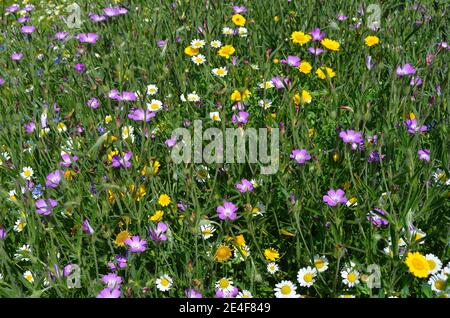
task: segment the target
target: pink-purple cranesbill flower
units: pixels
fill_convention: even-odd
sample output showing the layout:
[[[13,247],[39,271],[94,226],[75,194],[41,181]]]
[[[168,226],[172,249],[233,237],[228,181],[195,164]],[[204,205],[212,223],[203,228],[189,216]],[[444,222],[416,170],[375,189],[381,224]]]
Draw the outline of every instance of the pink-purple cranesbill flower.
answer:
[[[1,224],[0,227],[0,240],[4,240],[6,237],[7,233],[5,229]]]
[[[363,142],[363,138],[361,133],[353,130],[347,130],[339,133],[339,137],[343,140],[344,143],[354,143],[359,144]]]
[[[374,225],[378,227],[388,225],[389,223],[383,216],[387,215],[385,214],[387,213],[383,210],[379,208],[375,208],[367,214],[367,219]]]
[[[74,68],[77,72],[82,73],[84,71],[85,67],[85,65],[81,63],[78,63],[74,65]]]
[[[131,162],[130,161],[132,157],[132,152],[130,151],[126,151],[122,156],[116,155],[115,154],[112,158],[112,166],[116,168],[121,167],[127,168],[131,166]]]
[[[236,287],[235,287],[229,292],[225,292],[219,289],[216,290],[216,294],[215,294],[214,298],[235,298],[239,292],[238,288]]]
[[[282,78],[278,76],[273,76],[271,80],[275,87],[275,88],[280,89],[285,88],[284,81],[283,83],[283,78]]]
[[[21,27],[21,33],[26,34],[32,34],[36,30],[35,26],[31,25],[25,25]]]
[[[317,41],[318,42],[322,41],[322,39],[324,39],[326,35],[325,32],[321,31],[320,28],[314,28],[310,33],[311,36],[313,41]]]
[[[430,150],[426,149],[422,149],[418,150],[419,161],[420,160],[421,160],[429,162],[430,160]]]
[[[116,288],[120,287],[121,284],[123,280],[122,277],[119,276],[114,273],[109,273],[107,274],[102,276],[102,282],[106,284],[106,286],[113,289]]]
[[[344,21],[348,19],[348,17],[344,15],[340,14],[337,16],[337,20],[340,21]]]
[[[89,13],[89,16],[90,20],[96,23],[100,22],[108,20],[106,19],[108,18],[104,15],[100,15],[91,13],[90,15]]]
[[[53,188],[57,188],[61,181],[61,172],[60,170],[56,170],[51,172],[47,175],[45,183],[46,187]]]
[[[84,219],[82,223],[82,231],[87,234],[91,235],[95,232],[91,225],[90,224],[89,220],[88,219]]]
[[[144,121],[148,122],[157,115],[155,114],[157,113],[147,110],[148,109],[136,108],[132,108],[129,113],[128,115],[128,119],[129,118],[136,121]]]
[[[410,81],[410,86],[417,87],[421,86],[423,82],[421,78],[422,77],[417,76],[413,76]]]
[[[158,222],[158,225],[157,223],[156,228],[150,228],[149,233],[151,239],[156,242],[162,241],[166,241],[167,239],[167,237],[165,233],[167,232],[168,228],[167,224],[163,222]]]
[[[107,287],[100,291],[100,293],[95,297],[98,298],[120,298],[121,296],[121,292],[119,288],[114,288],[114,289]]]
[[[414,119],[409,119],[402,123],[407,129],[408,133],[413,134],[417,133],[426,132],[428,129],[429,128],[425,125],[418,125],[417,121],[414,117]]]
[[[291,55],[289,55],[287,59],[282,59],[281,58],[280,63],[290,65],[288,66],[294,67],[298,67],[300,64],[300,57]]]
[[[298,164],[303,164],[311,159],[311,157],[307,151],[306,149],[295,149],[291,152],[290,157],[290,158],[295,160]]]
[[[175,135],[174,137],[172,137],[168,139],[164,142],[166,146],[170,149],[174,147],[176,145],[177,141],[177,139]]]
[[[21,53],[15,52],[10,55],[12,56],[10,56],[13,61],[18,61],[22,59],[23,58],[23,54]]]
[[[238,191],[242,193],[249,192],[253,191],[254,187],[252,183],[248,180],[246,179],[242,179],[240,183],[239,181],[235,186],[235,187]]]
[[[169,40],[158,40],[157,43],[158,48],[162,48],[167,45],[168,41]]]
[[[126,91],[122,93],[121,100],[124,101],[135,101],[137,100],[137,96],[136,93],[127,91]]]
[[[5,12],[8,13],[13,13],[19,10],[20,10],[20,6],[18,4],[14,4],[10,6],[5,9]]]
[[[232,119],[232,123],[235,124],[246,124],[248,121],[249,113],[244,111],[242,111],[237,114],[233,114]]]
[[[95,44],[97,41],[99,37],[96,33],[82,33],[78,34],[77,37],[76,37],[80,43],[84,43]]]
[[[29,122],[24,125],[24,129],[26,133],[30,134],[34,132],[36,128],[36,126],[35,122],[31,121],[32,122]]]
[[[119,269],[122,269],[127,267],[127,258],[121,255],[119,255],[115,256],[115,261],[109,261],[107,265],[110,270],[115,271]]]
[[[140,238],[140,236],[134,236],[130,238],[128,238],[123,242],[129,247],[129,251],[136,253],[144,252],[146,250],[147,242],[146,240]]]
[[[247,8],[245,6],[241,6],[235,5],[232,7],[235,14],[240,14],[245,13],[247,12]]]
[[[69,37],[69,33],[67,32],[62,31],[60,32],[55,33],[54,38],[59,41],[64,41]]]
[[[61,159],[60,166],[65,167],[70,167],[73,162],[74,164],[77,160],[78,162],[78,157],[76,155],[72,156],[70,154],[63,152],[61,154]]]
[[[236,219],[237,215],[236,211],[238,210],[237,206],[232,203],[233,202],[224,201],[223,205],[216,208],[216,212],[218,213],[219,219],[223,220],[228,219],[232,220]]]
[[[50,199],[40,199],[35,202],[36,212],[37,214],[44,215],[50,215],[55,207],[57,206],[57,201],[53,199],[49,198]]]
[[[203,298],[202,294],[195,289],[193,288],[189,288],[185,289],[185,294],[187,298]]]
[[[73,264],[68,264],[64,267],[63,271],[63,275],[64,277],[68,277],[71,273],[73,268],[74,268]]]
[[[397,76],[401,77],[409,75],[413,75],[416,74],[416,69],[410,64],[408,63],[402,66],[398,66],[396,70],[396,72]]]
[[[5,81],[1,76],[0,79],[0,86],[4,85]]]
[[[100,102],[97,98],[93,97],[95,98],[91,98],[87,103],[87,106],[93,109],[98,109],[100,106]]]
[[[333,190],[335,189],[331,189],[326,193],[328,194],[323,196],[323,201],[328,204],[328,205],[333,207],[340,203],[342,204],[347,202],[348,200],[345,196],[345,192],[341,189]]]
[[[385,155],[383,154],[381,154],[377,151],[373,151],[371,152],[370,152],[368,160],[369,163],[378,163],[382,160],[384,159]]]
[[[324,50],[318,47],[317,48],[311,47],[309,47],[307,51],[313,55],[317,56],[324,52]]]
[[[22,16],[18,18],[17,21],[17,22],[22,24],[23,23],[27,22],[31,19],[30,18],[29,16]]]

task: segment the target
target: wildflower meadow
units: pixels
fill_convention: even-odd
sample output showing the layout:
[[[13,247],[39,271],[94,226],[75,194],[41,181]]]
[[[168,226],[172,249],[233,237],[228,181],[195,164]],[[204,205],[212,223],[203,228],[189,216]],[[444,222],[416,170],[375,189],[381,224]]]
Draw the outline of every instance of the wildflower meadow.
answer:
[[[1,0],[0,12],[0,297],[95,298],[449,298],[450,252],[450,93],[448,27],[450,9],[448,1],[404,1],[244,0],[228,1],[206,0],[100,0]]]

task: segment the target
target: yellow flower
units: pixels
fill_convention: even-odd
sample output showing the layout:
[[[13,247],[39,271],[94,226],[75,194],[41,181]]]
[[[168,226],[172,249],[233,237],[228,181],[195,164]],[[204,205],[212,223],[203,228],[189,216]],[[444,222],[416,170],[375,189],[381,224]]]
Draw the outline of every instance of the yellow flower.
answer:
[[[232,20],[235,25],[240,26],[244,26],[246,22],[246,21],[245,17],[239,14],[235,14],[232,16]]]
[[[237,245],[241,247],[245,246],[246,244],[246,242],[244,237],[241,233],[241,235],[236,236],[234,240]]]
[[[296,93],[293,98],[293,100],[296,105],[300,104],[301,97],[300,96],[298,93]]]
[[[163,194],[161,195],[160,195],[158,200],[158,204],[164,207],[168,206],[171,202],[171,198],[167,194]]]
[[[333,70],[332,68],[324,67],[319,67],[321,68],[317,69],[316,74],[320,79],[326,79],[327,77],[332,78],[336,76],[336,74]],[[326,71],[326,75],[325,73]]]
[[[119,151],[117,150],[113,150],[115,151],[110,151],[108,154],[108,161],[111,162],[112,162],[112,158],[117,155],[119,155]]]
[[[198,48],[194,48],[191,46],[189,46],[185,48],[184,52],[186,55],[193,56],[198,55],[199,51],[199,49]]]
[[[311,138],[314,136],[314,132],[315,132],[314,128],[310,128],[308,131],[308,137]]]
[[[264,255],[266,259],[270,261],[274,261],[280,257],[279,254],[279,253],[276,249],[272,248],[268,248],[264,251]]]
[[[274,57],[273,62],[274,64],[278,64],[279,63],[279,59],[275,58]]]
[[[250,91],[247,89],[245,89],[242,93],[242,100],[247,100],[251,95]]]
[[[333,51],[339,51],[340,46],[339,42],[326,38],[322,40],[321,43],[326,49]]]
[[[164,212],[160,210],[157,210],[149,219],[154,222],[159,222],[162,218],[164,214]]]
[[[215,260],[219,262],[224,262],[228,260],[231,256],[231,250],[228,246],[224,245],[220,245],[215,254]]]
[[[409,252],[405,261],[405,262],[408,267],[410,272],[415,276],[421,278],[425,278],[429,276],[429,265],[427,259],[423,255],[418,252],[414,252],[414,253]]]
[[[64,173],[64,176],[65,180],[73,180],[73,179],[76,174],[74,171],[70,170],[66,170]]]
[[[241,101],[242,99],[241,94],[238,90],[234,90],[230,97],[231,101],[235,102],[237,101]]]
[[[300,31],[294,31],[291,35],[291,39],[293,43],[302,45],[302,46],[310,41],[312,37],[310,35]]]
[[[115,200],[115,196],[114,192],[110,189],[108,189],[107,192],[108,196],[108,200],[111,205]]]
[[[105,115],[105,122],[108,123],[109,123],[113,120],[111,115],[107,115],[106,117]]]
[[[306,61],[301,61],[300,66],[299,64],[298,68],[301,73],[308,74],[311,72],[312,68],[311,64]]]
[[[133,185],[130,186],[130,191],[133,195],[135,200],[138,201],[146,195],[146,191],[144,185],[141,185],[139,188],[139,190],[136,190],[136,187]]]
[[[279,16],[274,16],[273,20],[274,18],[274,22],[278,22],[279,20]]]
[[[231,45],[226,45],[222,47],[221,47],[218,52],[218,55],[223,57],[228,58],[235,53],[235,48]]]
[[[122,231],[116,235],[116,239],[113,241],[116,245],[124,247],[123,246],[126,244],[124,243],[127,238],[131,238],[131,237],[130,233],[126,230],[124,231]]]
[[[376,36],[367,36],[365,39],[365,44],[369,47],[375,46],[375,45],[379,44],[379,38]]]
[[[307,104],[311,103],[312,99],[312,97],[310,93],[306,90],[302,90],[302,92],[301,99],[302,103],[309,103]]]

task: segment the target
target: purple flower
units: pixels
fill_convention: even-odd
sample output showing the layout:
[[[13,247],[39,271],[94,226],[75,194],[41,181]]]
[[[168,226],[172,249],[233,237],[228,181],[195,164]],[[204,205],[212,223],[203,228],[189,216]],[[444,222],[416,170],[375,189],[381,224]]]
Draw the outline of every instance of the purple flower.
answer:
[[[108,97],[111,99],[119,101],[123,98],[122,97],[120,93],[117,89],[113,89],[109,92]]]
[[[52,213],[53,207],[54,209],[57,205],[57,201],[50,198],[48,199],[40,199],[35,202],[36,212],[37,214],[44,215],[49,215]]]
[[[289,55],[287,59],[288,60],[282,59],[280,62],[280,63],[290,65],[288,66],[294,67],[298,67],[300,64],[300,57],[296,56]]]
[[[317,56],[324,52],[324,50],[318,47],[317,48],[311,47],[309,47],[308,50],[308,52],[312,54],[312,55],[316,55]]]
[[[111,261],[107,264],[109,269],[113,271],[117,270],[118,269],[122,269],[127,267],[127,258],[123,256],[119,255],[115,256],[115,261]]]
[[[386,215],[386,212],[383,210],[379,208],[375,208],[367,214],[367,219],[374,225],[378,227],[384,226],[389,224],[389,223],[386,219],[379,215]]]
[[[408,119],[407,121],[403,122],[403,124],[407,129],[408,133],[413,134],[422,132],[426,132],[428,129],[426,125],[418,126],[417,121],[415,118],[413,119]]]
[[[372,57],[370,55],[366,57],[365,62],[367,69],[370,70],[374,67],[373,66],[371,62],[372,61]]]
[[[84,43],[95,44],[97,41],[99,37],[96,33],[82,33],[78,34],[77,37],[76,37],[80,43]]]
[[[249,113],[244,111],[242,111],[237,114],[233,114],[232,119],[232,123],[235,124],[246,124],[248,121]]]
[[[29,122],[24,125],[24,130],[29,134],[33,133],[36,128],[36,124],[33,122]]]
[[[0,227],[0,240],[4,240],[6,237],[7,233],[5,229],[1,224]]]
[[[110,17],[114,17],[115,16],[120,15],[120,13],[118,7],[107,7],[109,8],[104,8],[103,11],[104,12],[106,16]]]
[[[290,158],[295,160],[298,164],[303,164],[311,159],[311,157],[307,151],[306,149],[295,149],[291,152],[290,157]]]
[[[67,167],[72,166],[70,165],[78,160],[78,157],[76,156],[72,156],[67,153],[63,152],[61,154],[61,159],[60,166],[65,167]]]
[[[56,170],[52,172],[51,172],[47,175],[45,185],[50,188],[55,188],[60,184],[61,180],[61,174],[60,170]]]
[[[120,298],[121,296],[121,292],[119,288],[112,289],[108,287],[106,288],[105,288],[95,297],[98,298]]]
[[[54,36],[55,39],[59,41],[64,41],[68,38],[69,34],[68,32],[57,32]]]
[[[320,42],[324,37],[325,39],[326,34],[319,29],[321,28],[314,28],[310,33],[311,37],[312,35],[312,40]]]
[[[94,14],[90,14],[89,17],[91,20],[92,21],[96,23],[104,21],[108,18],[107,17],[103,15]]]
[[[239,14],[248,12],[247,11],[247,8],[244,6],[239,6],[235,5],[232,7],[235,14]]]
[[[17,4],[14,4],[10,6],[5,9],[5,12],[8,13],[13,13],[19,10],[20,8],[21,7]]]
[[[273,76],[271,80],[276,88],[279,89],[285,88],[284,83],[282,78],[278,76]]]
[[[74,69],[78,72],[80,73],[84,71],[85,67],[85,65],[81,63],[78,63],[74,65]]]
[[[146,249],[147,243],[148,242],[143,239],[140,238],[140,236],[133,236],[132,238],[128,238],[125,240],[125,244],[129,247],[129,251],[136,253],[144,252]]]
[[[156,114],[155,112],[152,112],[146,109],[145,110],[141,108],[132,108],[129,113],[128,115],[128,119],[129,118],[136,121],[144,121],[148,122],[153,118],[157,115]]]
[[[378,141],[378,137],[376,133],[375,135],[371,136],[367,136],[367,142],[372,145],[376,145]]]
[[[335,189],[331,189],[326,193],[328,194],[323,196],[323,201],[328,204],[328,205],[333,207],[337,205],[339,203],[345,203],[349,200],[345,197],[345,192],[341,189],[333,190]]]
[[[36,29],[35,26],[29,25],[24,25],[23,27],[22,25],[21,32],[24,34],[30,34],[34,32],[35,32]]]
[[[108,273],[107,275],[103,275],[102,278],[102,282],[106,284],[108,288],[115,289],[115,288],[119,288],[121,283],[123,282],[122,277],[119,276],[114,273]]]
[[[25,12],[29,12],[33,11],[35,7],[33,6],[35,5],[30,4],[26,5],[23,9]]]
[[[19,23],[24,23],[29,21],[30,19],[30,17],[28,16],[22,16],[18,18],[17,21]],[[26,32],[21,32],[24,33]]]
[[[187,298],[201,298],[203,297],[202,294],[193,288],[189,288],[185,289],[185,294]]]
[[[168,41],[169,40],[158,40],[157,43],[158,48],[162,48],[167,45]]]
[[[177,141],[177,140],[176,136],[175,136],[171,138],[166,140],[165,143],[165,144],[169,149],[174,147],[176,145]]]
[[[354,143],[359,144],[363,142],[363,138],[361,133],[360,132],[356,132],[353,130],[347,130],[339,133],[339,137],[343,140],[344,143]]]
[[[384,154],[380,154],[378,151],[374,151],[369,154],[368,162],[371,163],[378,163],[382,160],[383,160],[385,156]]]
[[[413,76],[410,81],[410,86],[414,86],[418,87],[422,85],[423,81],[422,80],[419,76]]]
[[[137,100],[137,96],[136,93],[132,92],[130,92],[126,91],[122,93],[122,95],[121,100],[124,101],[135,101]]]
[[[344,15],[341,14],[337,16],[337,20],[340,21],[344,21],[348,19],[348,17]]]
[[[242,193],[249,192],[250,192],[254,189],[253,185],[250,181],[246,179],[242,179],[241,182],[236,184],[235,186],[238,191]]]
[[[91,98],[87,103],[87,106],[93,109],[98,109],[100,105],[100,103],[98,99],[94,97],[95,98]]]
[[[223,220],[227,219],[234,220],[237,216],[236,211],[238,210],[237,206],[230,202],[224,201],[224,203],[222,206],[218,206],[216,209],[217,214],[218,212],[219,219]]]
[[[94,229],[91,226],[88,219],[84,219],[82,223],[82,231],[87,234],[92,235],[94,233]]]
[[[430,160],[430,150],[426,149],[422,149],[418,150],[419,161],[420,160],[421,160],[429,162]]]
[[[5,81],[4,79],[0,77],[0,86],[4,85]]]
[[[235,287],[229,292],[223,292],[222,290],[218,289],[216,291],[215,298],[235,298],[239,292],[238,288],[236,287]]]
[[[401,77],[409,75],[413,75],[416,74],[416,69],[410,64],[408,63],[402,66],[398,66],[396,70],[396,72],[397,76]]]
[[[15,52],[10,55],[12,56],[10,56],[13,61],[18,61],[22,59],[23,58],[23,54],[21,53]]]
[[[130,160],[132,157],[132,152],[130,151],[126,151],[122,156],[122,157],[118,155],[114,155],[112,158],[112,166],[116,168],[121,167],[127,168],[131,166],[131,164]]]
[[[167,240],[167,236],[164,234],[167,232],[168,228],[167,224],[163,222],[159,222],[156,227],[155,229],[151,228],[150,227],[149,234],[151,239],[156,242],[162,241],[166,241]]]

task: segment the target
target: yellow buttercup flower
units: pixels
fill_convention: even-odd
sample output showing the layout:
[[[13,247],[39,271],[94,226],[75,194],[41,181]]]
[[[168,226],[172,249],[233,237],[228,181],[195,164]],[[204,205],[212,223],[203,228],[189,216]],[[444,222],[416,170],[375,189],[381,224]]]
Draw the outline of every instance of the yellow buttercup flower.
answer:
[[[221,47],[218,52],[218,55],[222,57],[228,58],[235,53],[235,48],[231,45],[226,45],[222,47]]]
[[[160,210],[157,210],[149,219],[154,222],[159,222],[162,218],[164,214],[164,212]]]
[[[319,67],[321,68],[317,69],[316,74],[320,79],[326,79],[327,77],[332,78],[336,76],[336,73],[331,68],[327,67]]]
[[[160,195],[158,200],[158,204],[164,207],[168,206],[171,202],[171,198],[167,194],[163,194],[161,195]]]
[[[185,48],[184,52],[185,54],[190,56],[194,56],[199,54],[199,50],[198,48],[194,48],[191,46],[189,46]]]
[[[326,38],[322,40],[321,43],[326,49],[333,51],[339,51],[340,47],[340,46],[339,42]]]
[[[237,101],[241,101],[242,99],[241,94],[238,90],[234,90],[230,97],[231,101],[235,102]]]
[[[265,258],[270,261],[274,261],[278,259],[280,256],[279,257],[279,253],[276,249],[272,248],[267,248],[266,250],[265,248],[264,254]]]
[[[380,41],[378,37],[376,36],[367,36],[365,39],[365,44],[369,47],[375,46],[375,45],[379,44],[379,40]]]
[[[224,245],[220,245],[215,254],[215,260],[219,262],[224,262],[228,260],[231,256],[231,250],[228,246]]]
[[[239,14],[235,14],[232,16],[232,20],[235,25],[240,26],[244,26],[246,22],[246,21],[245,17]]]
[[[309,103],[307,104],[311,103],[312,99],[311,93],[306,90],[302,90],[301,97],[302,104],[303,103]]]
[[[122,231],[116,235],[116,239],[113,241],[116,245],[121,246],[125,246],[125,241],[127,238],[131,238],[131,237],[130,233],[126,230],[124,231]]]
[[[305,61],[301,61],[300,66],[299,64],[298,68],[301,73],[308,74],[311,72],[312,68],[311,64],[309,62]]]
[[[310,41],[312,37],[310,35],[300,31],[294,31],[291,35],[291,39],[293,43],[302,45],[302,46]]]
[[[414,252],[414,253],[409,252],[405,261],[405,262],[408,267],[410,272],[415,276],[421,278],[425,278],[429,276],[429,264],[427,260],[423,255],[418,252]]]
[[[241,233],[241,235],[236,236],[234,240],[237,245],[242,247],[246,245],[246,242],[244,237]]]

